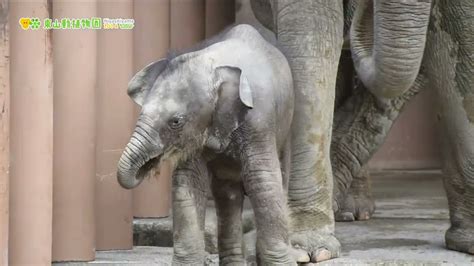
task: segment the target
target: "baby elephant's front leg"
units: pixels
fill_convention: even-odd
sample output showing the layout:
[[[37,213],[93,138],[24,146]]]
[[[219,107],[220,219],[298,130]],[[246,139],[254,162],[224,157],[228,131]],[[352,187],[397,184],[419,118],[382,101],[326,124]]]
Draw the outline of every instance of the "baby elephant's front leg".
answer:
[[[257,252],[258,260],[260,265],[297,265],[290,256],[288,224],[286,201],[282,183],[282,177],[275,138],[266,134],[256,136],[245,145],[242,153],[244,189],[249,197],[255,214],[257,229]]]
[[[200,160],[190,160],[179,167],[174,171],[172,184],[173,234],[173,245],[174,249],[173,260],[173,265],[203,265],[206,256],[205,249],[204,232],[205,212],[207,197],[206,189],[207,187],[208,172],[204,163]]]

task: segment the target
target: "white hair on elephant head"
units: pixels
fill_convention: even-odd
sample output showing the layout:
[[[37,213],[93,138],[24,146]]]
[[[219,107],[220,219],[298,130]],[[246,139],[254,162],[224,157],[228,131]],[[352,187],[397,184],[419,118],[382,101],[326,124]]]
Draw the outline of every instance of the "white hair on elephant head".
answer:
[[[174,171],[179,164],[193,158],[196,154],[200,154],[208,139],[208,131],[207,129],[201,134],[195,134],[190,137],[193,138],[186,141],[186,145],[182,148],[178,148],[173,146],[168,150],[164,151],[163,155],[160,161],[165,161],[169,162],[171,166],[171,170]]]
[[[178,109],[179,107],[179,103],[178,103],[173,99],[167,99],[162,106],[162,107],[166,109],[165,110],[169,111],[173,111]]]

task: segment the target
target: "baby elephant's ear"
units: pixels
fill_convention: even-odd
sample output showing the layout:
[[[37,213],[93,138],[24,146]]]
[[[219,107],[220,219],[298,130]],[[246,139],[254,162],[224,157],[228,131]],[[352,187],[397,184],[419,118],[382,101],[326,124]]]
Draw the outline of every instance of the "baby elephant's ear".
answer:
[[[155,81],[159,75],[166,67],[168,63],[168,59],[162,59],[152,63],[147,66],[141,70],[132,78],[128,84],[128,88],[127,93],[132,98],[134,102],[141,106],[143,105],[144,98],[153,85]]]
[[[215,69],[218,75],[221,82],[229,82],[235,84],[239,86],[239,97],[242,103],[249,108],[253,108],[253,101],[252,90],[248,80],[243,72],[240,68],[231,66],[222,66]]]

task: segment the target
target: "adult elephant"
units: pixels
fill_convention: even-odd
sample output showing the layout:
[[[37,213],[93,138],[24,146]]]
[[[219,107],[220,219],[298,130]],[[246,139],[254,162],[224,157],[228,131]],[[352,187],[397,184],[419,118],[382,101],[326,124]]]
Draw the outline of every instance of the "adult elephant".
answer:
[[[424,87],[435,89],[439,104],[440,119],[445,128],[445,185],[448,196],[452,226],[445,235],[448,248],[474,254],[474,124],[474,57],[474,3],[470,0],[451,1],[445,0],[424,1],[420,0],[353,1],[313,0],[252,0],[252,8],[260,22],[275,33],[280,47],[287,56],[293,71],[296,104],[292,136],[292,166],[289,188],[289,204],[293,230],[292,244],[309,252],[312,261],[319,261],[338,256],[340,243],[334,238],[334,219],[332,205],[334,176],[334,210],[341,219],[367,218],[371,211],[369,199],[357,200],[350,193],[350,187],[364,187],[366,180],[363,167],[383,142],[394,121],[405,104]],[[349,96],[338,99],[333,122],[333,113],[337,72],[344,35],[344,13],[349,14],[345,20],[351,22],[349,38],[352,56],[359,83]],[[430,12],[433,7],[432,18],[428,31]]]

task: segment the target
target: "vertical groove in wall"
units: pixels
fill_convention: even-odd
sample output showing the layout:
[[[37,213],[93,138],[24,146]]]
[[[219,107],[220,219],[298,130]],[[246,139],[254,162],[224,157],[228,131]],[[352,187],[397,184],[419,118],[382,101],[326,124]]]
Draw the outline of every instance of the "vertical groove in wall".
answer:
[[[171,24],[170,22],[171,34],[171,44],[170,45],[172,50],[180,50],[188,48],[197,43],[205,38],[205,0],[195,0],[191,1],[185,0],[172,0],[170,8]]]
[[[0,265],[8,265],[8,231],[9,225],[8,220],[9,214],[9,210],[8,206],[9,202],[9,122],[10,103],[9,66],[9,51],[8,6],[8,0],[2,0],[0,3]]]
[[[135,73],[150,63],[165,57],[169,48],[170,36],[170,0],[157,0],[152,2],[147,0],[134,0],[134,16],[135,20],[134,37],[134,67]],[[160,173],[145,179],[142,184],[133,190],[133,211],[134,217],[163,217],[169,215],[170,203],[170,173],[168,165],[163,165]]]
[[[212,37],[214,35],[218,33],[235,22],[235,0],[205,0],[205,34],[206,38]]]
[[[54,261],[89,261],[95,259],[95,221],[94,217],[95,157],[95,113],[96,69],[97,30],[54,30],[53,34],[54,78],[54,110],[53,195],[53,245],[52,256]],[[54,18],[84,18],[97,16],[97,5],[95,1],[80,2],[62,1],[55,1],[53,7]]]
[[[10,31],[11,115],[10,126],[11,140],[10,153],[11,157],[10,174],[10,214],[9,265],[51,265],[52,208],[52,166],[53,134],[53,94],[51,37],[50,33],[42,29],[34,30],[24,30],[20,28],[19,17],[37,17],[42,19],[49,16],[47,0],[29,2],[11,1],[9,22],[11,26]]]
[[[97,130],[96,165],[96,237],[96,250],[128,249],[132,248],[132,191],[123,189],[119,186],[116,175],[117,171],[117,164],[121,154],[129,139],[135,118],[133,103],[127,95],[127,85],[133,73],[133,30],[98,30],[98,48],[97,52],[98,62],[97,114],[96,119]],[[119,2],[99,1],[98,8],[98,16],[104,18],[133,18],[133,4],[131,0],[125,0]]]

